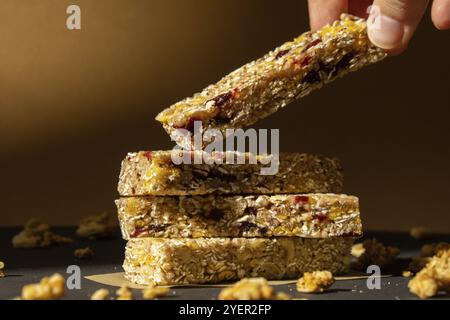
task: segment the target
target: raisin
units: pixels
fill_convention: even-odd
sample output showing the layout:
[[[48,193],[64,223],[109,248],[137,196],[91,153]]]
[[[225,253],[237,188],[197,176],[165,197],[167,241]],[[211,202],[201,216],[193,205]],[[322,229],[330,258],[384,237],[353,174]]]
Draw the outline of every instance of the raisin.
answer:
[[[212,209],[209,213],[208,218],[215,221],[220,221],[223,217],[224,215],[224,211],[216,208],[217,209]]]
[[[198,121],[202,121],[202,120],[196,117],[192,117],[192,119],[191,117],[185,127],[185,129],[186,129],[191,132],[194,133],[195,126],[195,122]]]
[[[268,231],[268,228],[266,227],[261,227],[260,226],[259,231],[261,235],[266,235]]]
[[[137,238],[147,233],[148,229],[147,227],[139,227],[141,228],[136,228],[131,235],[131,238]]]
[[[305,51],[306,51],[313,47],[322,42],[322,40],[321,39],[317,39],[313,41],[307,45],[306,46],[304,50]]]
[[[131,187],[131,194],[133,195],[137,194],[136,193],[135,187]]]
[[[309,200],[309,197],[305,196],[296,196],[295,199],[295,203],[298,204],[305,205],[303,204],[308,204]]]
[[[213,99],[211,99],[215,102],[215,106],[219,107],[219,108],[221,107],[231,99],[233,95],[232,91],[229,91],[229,92],[222,94],[218,96]]]
[[[240,229],[242,232],[246,232],[249,231],[253,228],[257,228],[258,226],[255,224],[250,222],[244,221],[243,222],[242,221],[240,225]]]
[[[309,84],[312,84],[320,82],[321,80],[320,74],[317,71],[313,70],[312,69],[303,79],[303,81]]]
[[[328,219],[327,215],[323,214],[316,214],[315,216],[314,214],[314,219],[316,219],[320,222],[322,222]]]
[[[244,209],[244,214],[247,215],[256,215],[257,213],[257,209],[253,207],[246,207],[245,211]]]
[[[290,49],[286,49],[288,50],[283,50],[277,53],[277,56],[276,54],[275,59],[279,59],[281,58],[290,52]]]
[[[151,151],[147,151],[146,153],[145,151],[143,155],[149,160],[147,161],[151,162],[152,160],[152,153]]]

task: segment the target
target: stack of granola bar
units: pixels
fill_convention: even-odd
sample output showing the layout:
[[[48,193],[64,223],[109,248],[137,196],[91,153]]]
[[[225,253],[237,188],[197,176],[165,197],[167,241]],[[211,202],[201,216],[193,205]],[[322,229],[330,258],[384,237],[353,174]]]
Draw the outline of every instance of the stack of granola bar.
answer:
[[[261,167],[270,162],[269,155],[245,155],[245,160],[256,159],[256,163],[232,164],[220,160],[237,157],[233,151],[210,153],[198,150],[183,152],[183,158],[191,159],[190,163],[174,163],[170,151],[160,151],[131,153],[123,160],[119,183],[120,199],[116,201],[123,236],[127,241],[124,266],[127,278],[135,283],[159,285],[211,283],[250,277],[264,277],[268,279],[295,278],[308,271],[323,270],[338,273],[347,271],[352,241],[362,234],[362,230],[357,197],[342,195],[343,177],[341,167],[336,159],[298,153],[280,153],[278,173],[271,175],[260,175]],[[205,128],[227,129],[247,126],[279,109],[288,103],[345,74],[382,59],[386,54],[371,45],[367,38],[365,21],[345,15],[334,24],[314,33],[309,32],[230,74],[216,84],[162,112],[157,118],[171,136],[178,128],[193,134],[193,121],[202,121]],[[179,144],[183,145],[192,137],[184,135]],[[197,164],[193,159],[211,159]]]

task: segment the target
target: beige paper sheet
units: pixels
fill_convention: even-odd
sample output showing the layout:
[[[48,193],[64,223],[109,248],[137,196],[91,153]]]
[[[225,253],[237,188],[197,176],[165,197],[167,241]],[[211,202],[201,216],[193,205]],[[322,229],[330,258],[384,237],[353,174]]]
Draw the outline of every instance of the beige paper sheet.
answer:
[[[115,273],[103,274],[87,276],[85,278],[92,281],[105,285],[117,287],[124,285],[126,285],[134,289],[142,289],[146,287],[146,286],[134,284],[126,279],[123,272],[119,272]],[[338,276],[334,278],[338,281],[347,280],[351,280],[364,279],[368,278],[370,275],[360,272],[352,271],[348,274],[343,276]],[[198,288],[205,287],[216,287],[220,288],[229,286],[234,283],[210,284],[186,285],[181,285],[167,286],[171,288],[184,287]],[[273,286],[290,284],[294,284],[298,281],[297,280],[279,280],[269,281],[269,284]],[[381,277],[390,277],[393,275],[383,275]]]

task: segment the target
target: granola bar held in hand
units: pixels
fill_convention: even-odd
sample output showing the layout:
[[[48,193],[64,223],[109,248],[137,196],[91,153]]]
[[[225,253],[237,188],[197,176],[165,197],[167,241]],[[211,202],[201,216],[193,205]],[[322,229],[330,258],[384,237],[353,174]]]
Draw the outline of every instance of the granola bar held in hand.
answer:
[[[343,175],[341,166],[337,159],[313,155],[297,153],[280,153],[278,171],[275,175],[260,175],[261,168],[266,167],[271,155],[263,155],[253,156],[249,153],[242,154],[245,158],[245,164],[228,164],[226,160],[227,154],[237,158],[238,152],[214,153],[210,154],[202,151],[194,151],[185,153],[193,163],[176,165],[172,160],[171,151],[146,152],[130,153],[123,161],[119,179],[118,192],[122,196],[166,195],[171,196],[215,194],[246,194],[323,193],[342,193]],[[198,156],[206,161],[219,157],[223,158],[223,164],[205,163],[195,164],[193,160]],[[254,157],[256,164],[251,164],[249,159]]]
[[[135,283],[143,285],[167,285],[213,283],[241,279],[245,277],[263,277],[270,280],[299,277],[305,272],[317,270],[328,270],[333,273],[338,274],[348,270],[349,256],[353,240],[349,238],[319,239],[311,239],[295,237],[283,238],[201,238],[195,239],[181,238],[177,239],[157,238],[141,238],[128,241],[126,249],[124,267],[126,278]]]
[[[324,27],[316,32],[308,32],[272,51],[260,59],[245,65],[192,97],[177,103],[160,113],[156,119],[162,123],[166,131],[172,135],[176,129],[186,129],[192,133],[194,121],[201,121],[204,129],[216,128],[222,131],[227,128],[242,128],[250,125],[270,115],[295,100],[304,96],[341,76],[381,60],[386,57],[385,52],[371,44],[368,38],[365,20],[344,14],[339,21]],[[183,140],[180,136],[178,143],[183,145]]]
[[[294,195],[224,196],[220,195],[169,197],[150,196],[146,197],[130,197],[122,198],[116,201],[122,233],[125,239],[147,237],[189,238],[212,237],[269,237],[292,236],[318,238],[326,238],[344,236],[350,236],[357,237],[362,235],[362,227],[359,211],[358,198],[352,196],[328,194],[303,194]]]

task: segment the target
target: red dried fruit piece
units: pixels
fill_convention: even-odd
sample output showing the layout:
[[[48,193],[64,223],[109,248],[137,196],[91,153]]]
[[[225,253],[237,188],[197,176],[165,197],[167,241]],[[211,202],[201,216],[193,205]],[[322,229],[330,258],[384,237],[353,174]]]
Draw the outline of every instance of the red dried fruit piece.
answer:
[[[198,121],[202,122],[202,119],[201,119],[197,117],[192,117],[192,119],[191,117],[185,127],[185,129],[193,133],[194,133],[195,126],[195,122]]]
[[[152,159],[152,153],[151,151],[147,151],[146,153],[145,151],[143,155],[149,160],[147,161],[150,161],[151,163]]]
[[[131,191],[132,195],[135,195],[136,191],[134,187],[131,187]]]
[[[296,204],[305,205],[303,204],[308,204],[309,202],[309,197],[307,196],[295,196],[295,198],[294,199]]]
[[[147,233],[148,229],[147,227],[142,227],[140,228],[136,228],[132,234],[131,233],[131,238],[137,238],[141,236],[146,233]]]
[[[312,217],[315,219],[320,221],[318,222],[322,222],[328,219],[327,215],[323,214],[317,214]]]
[[[233,96],[233,92],[231,91],[228,92],[220,95],[219,95],[213,99],[212,99],[217,107],[221,107],[229,101]]]
[[[277,53],[277,56],[276,54],[275,59],[279,59],[281,58],[290,52],[290,49],[285,49],[287,50],[283,50]]]
[[[321,39],[317,39],[313,41],[307,45],[306,46],[304,50],[305,51],[306,51],[313,47],[322,42],[322,40]]]

